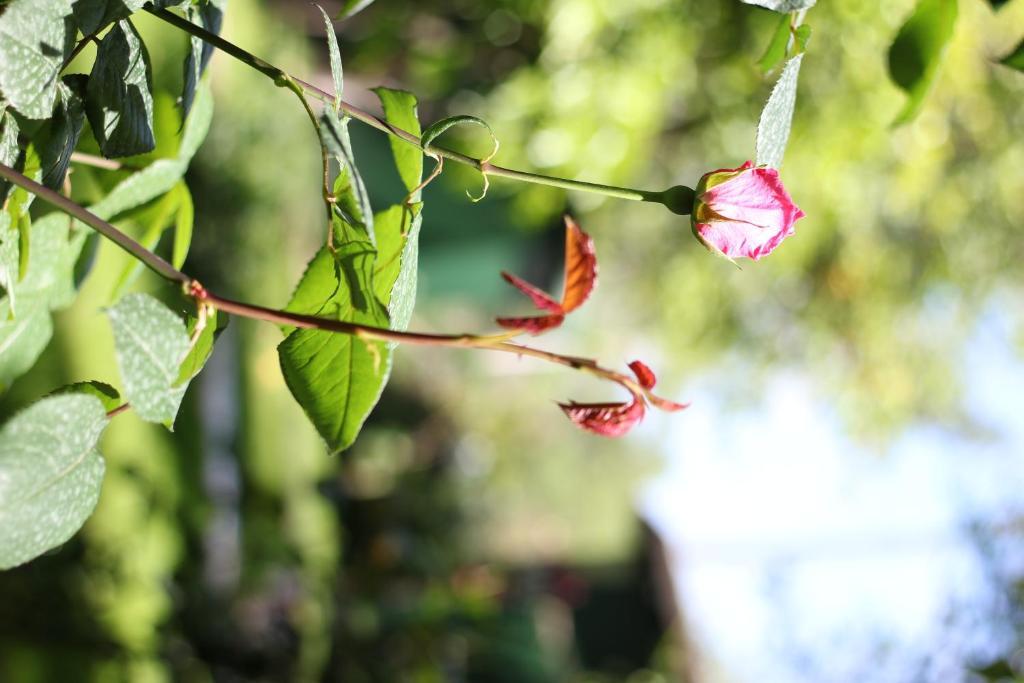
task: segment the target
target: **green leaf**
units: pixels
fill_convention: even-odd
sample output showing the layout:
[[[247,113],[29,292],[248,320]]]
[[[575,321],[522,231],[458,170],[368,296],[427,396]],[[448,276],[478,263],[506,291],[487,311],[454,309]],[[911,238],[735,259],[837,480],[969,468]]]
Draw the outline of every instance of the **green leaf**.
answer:
[[[915,10],[900,30],[889,50],[888,60],[890,75],[895,84],[908,94],[907,102],[893,123],[894,127],[909,122],[918,114],[936,76],[947,45],[953,34],[957,16],[957,0],[920,0]]]
[[[153,129],[153,101],[151,91],[151,72],[148,53],[139,35],[129,20],[121,20],[103,38],[98,48],[95,62],[89,78],[87,90],[87,112],[92,129],[103,155],[109,158],[136,155],[154,150],[156,144]]]
[[[373,88],[381,102],[387,122],[412,134],[418,138],[422,135],[417,112],[417,99],[411,92],[383,87]],[[422,179],[423,165],[423,152],[415,146],[394,136],[388,136],[392,152],[400,177],[407,190],[411,192],[419,186]],[[415,202],[419,200],[419,192],[411,199]]]
[[[190,161],[207,133],[212,116],[212,97],[207,83],[198,90],[193,109],[185,123],[176,158],[156,160],[144,169],[123,180],[101,200],[89,207],[90,211],[106,220],[147,202],[171,190],[184,175]]]
[[[15,416],[0,429],[0,569],[7,569],[24,563],[65,542],[79,529],[95,508],[104,476],[104,462],[97,449],[99,438],[108,421],[102,402],[92,396],[71,394],[45,398]]]
[[[391,350],[387,344],[363,340],[349,335],[314,329],[295,329],[278,347],[282,372],[289,388],[333,453],[342,450],[354,441],[367,417],[379,399],[390,372]],[[325,247],[320,250],[308,267],[289,306],[290,310],[332,319],[387,328],[389,323],[385,308],[375,295],[373,284],[373,269],[376,252],[364,231],[350,225],[347,240],[333,253]]]
[[[788,140],[796,98],[799,72],[803,54],[799,54],[787,62],[762,112],[757,130],[756,153],[757,164],[777,168],[781,165]]]
[[[18,296],[18,315],[12,319],[0,319],[0,393],[5,392],[17,378],[26,372],[33,366],[52,336],[52,323],[48,307],[45,302],[37,298]]]
[[[483,120],[477,117],[470,115],[456,115],[438,121],[428,127],[423,133],[421,137],[421,147],[426,150],[434,140],[453,126],[469,124],[480,126],[486,129],[490,136],[492,143],[492,149],[487,158],[492,157],[497,151],[499,147],[499,143],[490,126]]]
[[[179,202],[174,225],[174,236],[172,256],[172,265],[179,269],[183,266],[190,248],[194,224],[194,207],[191,194],[184,182],[179,181]]]
[[[373,0],[343,0],[341,6],[340,10],[334,18],[338,20],[352,16],[364,9],[371,4],[372,4]]]
[[[805,51],[809,42],[812,32],[810,25],[806,24],[802,24],[795,30],[794,35],[797,46],[797,51],[801,53]]]
[[[0,114],[0,125],[2,129],[0,133],[0,163],[10,167],[15,167],[20,153],[18,141],[19,126],[14,116],[9,112],[5,110]],[[11,186],[9,182],[0,179],[0,205],[4,204]]]
[[[146,0],[73,0],[73,15],[83,35],[95,34],[102,28],[111,23],[125,18],[142,8]]]
[[[15,110],[30,119],[45,119],[51,115],[57,95],[59,72],[64,60],[70,53],[75,36],[69,0],[13,0],[0,17],[0,91]]]
[[[340,111],[344,84],[343,71],[339,47],[336,34],[331,19],[325,10],[318,3],[317,6],[323,17],[328,45],[330,62],[334,88],[334,108],[336,112]]]
[[[121,405],[121,398],[116,389],[105,383],[97,381],[83,381],[64,386],[52,392],[50,396],[70,394],[81,394],[93,396],[99,400],[103,406],[104,410],[109,413]]]
[[[777,64],[785,58],[788,43],[790,38],[791,32],[790,16],[788,14],[781,16],[767,48],[765,52],[757,64],[760,70],[764,73],[771,71]]]
[[[375,222],[378,252],[374,275],[374,284],[377,297],[388,309],[391,329],[405,331],[410,323],[417,293],[418,241],[422,220],[422,203],[410,206],[396,205],[375,215]]]
[[[369,239],[373,243],[372,209],[365,185],[356,167],[348,129],[349,117],[339,118],[333,110],[325,108],[320,118],[320,125],[319,130],[323,141],[329,152],[335,159],[346,174],[351,183],[351,191],[355,199],[359,215],[354,217],[356,222],[363,223],[367,228]]]
[[[198,318],[190,315],[188,329],[190,340],[194,337],[195,341],[181,365],[176,383],[180,385],[188,382],[200,372],[213,352],[214,344],[228,322],[228,317],[223,314],[218,314],[215,310],[208,314],[203,327],[196,336],[195,331],[199,323]]]
[[[183,181],[179,180],[171,190],[159,198],[122,216],[120,222],[128,224],[123,226],[130,235],[137,236],[137,241],[152,252],[157,246],[165,230],[175,221],[181,207],[183,194],[187,195],[188,191]],[[114,281],[111,298],[116,299],[123,293],[141,271],[143,267],[140,261],[126,254],[121,257],[124,264],[120,273]],[[134,229],[127,228],[132,225]]]
[[[1000,63],[1020,71],[1024,71],[1024,39],[1017,46],[1014,51],[999,61]]]
[[[149,295],[139,293],[125,296],[107,311],[113,329],[117,359],[123,381],[125,396],[138,416],[147,421],[161,423],[171,429],[187,384],[178,384],[179,369],[189,350],[189,338],[182,320],[168,308]]]
[[[805,9],[815,6],[816,0],[741,0],[745,3],[762,7],[778,12],[788,13]]]
[[[70,163],[70,157],[77,144],[84,120],[84,105],[79,88],[84,88],[84,75],[80,78],[67,77],[58,87],[59,96],[57,108],[53,116],[47,123],[42,134],[42,140],[38,146],[41,161],[42,177],[41,183],[52,189],[60,189],[62,185]]]

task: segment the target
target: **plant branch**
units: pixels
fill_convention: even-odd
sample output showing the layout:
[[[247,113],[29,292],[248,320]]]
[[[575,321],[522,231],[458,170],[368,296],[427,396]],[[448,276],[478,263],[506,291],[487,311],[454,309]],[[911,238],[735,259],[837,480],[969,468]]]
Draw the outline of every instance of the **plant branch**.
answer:
[[[339,108],[350,116],[370,126],[400,139],[417,148],[426,155],[435,155],[474,168],[483,174],[570,190],[589,192],[630,200],[664,203],[664,192],[649,191],[555,177],[519,171],[492,164],[486,159],[479,159],[433,144],[423,146],[419,137],[343,100]],[[331,106],[335,105],[335,96],[303,80],[288,74],[284,71],[221,37],[165,9],[158,9],[147,4],[146,10],[166,22],[208,43],[267,76],[281,86],[290,80],[307,94]]]
[[[175,268],[170,263],[144,247],[110,223],[105,221],[69,199],[20,173],[12,168],[0,163],[0,176],[32,193],[62,211],[88,225],[136,258],[160,276],[172,281],[187,284],[191,282],[191,278]]]
[[[528,356],[574,369],[617,383],[638,394],[650,393],[629,377],[601,366],[589,359],[555,353],[512,342],[511,338],[519,335],[521,331],[505,332],[494,335],[442,334],[400,331],[280,310],[232,300],[210,292],[197,281],[174,267],[169,263],[112,225],[71,200],[36,182],[8,166],[0,164],[0,176],[34,194],[42,200],[86,224],[139,260],[163,278],[182,285],[183,291],[198,303],[209,305],[218,310],[242,317],[298,327],[346,334],[365,340],[459,348],[472,348]]]

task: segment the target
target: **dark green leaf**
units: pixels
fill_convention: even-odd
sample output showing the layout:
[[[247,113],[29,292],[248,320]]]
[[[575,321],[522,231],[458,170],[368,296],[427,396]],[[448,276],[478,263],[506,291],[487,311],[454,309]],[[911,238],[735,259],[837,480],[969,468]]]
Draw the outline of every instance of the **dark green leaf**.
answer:
[[[910,121],[917,115],[936,76],[947,45],[953,33],[957,16],[957,0],[920,0],[915,10],[900,30],[889,50],[888,60],[891,79],[908,94],[907,102],[892,125],[900,125]]]
[[[191,109],[200,80],[212,56],[213,47],[197,37],[191,36],[189,40],[189,47],[184,64],[183,91],[181,100],[183,112],[187,116]],[[190,6],[186,10],[186,17],[191,22],[196,23],[212,33],[219,34],[223,23],[223,8],[222,3],[209,2],[196,8]]]
[[[119,393],[111,386],[105,383],[97,381],[83,381],[62,387],[54,391],[49,395],[54,396],[68,394],[83,394],[93,396],[99,400],[103,406],[105,411],[109,412],[119,407],[122,403]]]
[[[178,383],[180,367],[189,352],[189,338],[182,320],[164,305],[149,295],[139,293],[127,295],[107,310],[113,329],[117,359],[121,374],[126,398],[134,410],[142,419],[171,427],[187,385]]]
[[[1017,46],[1015,50],[1001,60],[1000,63],[1020,71],[1024,71],[1024,39]]]
[[[418,118],[416,97],[410,92],[382,87],[372,89],[380,99],[386,119],[389,123],[410,133],[418,138],[421,138],[421,128]],[[400,177],[407,190],[411,192],[419,186],[422,178],[423,164],[423,152],[415,146],[394,136],[388,136],[392,152]],[[419,201],[418,192],[411,201]]]
[[[79,28],[84,35],[95,34],[102,28],[111,23],[127,17],[140,9],[145,4],[145,0],[73,0],[72,7],[75,20]]]
[[[67,541],[82,525],[95,508],[104,474],[104,462],[97,449],[98,440],[108,421],[102,403],[93,396],[71,394],[43,399],[15,416],[0,429],[0,568],[5,569],[22,564]]]
[[[762,7],[778,12],[782,12],[786,13],[810,8],[815,5],[816,0],[741,0],[747,4],[756,5]]]
[[[363,423],[379,399],[390,371],[391,351],[387,344],[359,339],[349,335],[313,329],[295,329],[278,347],[282,371],[290,390],[333,452],[345,449],[354,441]],[[349,226],[348,239],[333,253],[325,247],[313,258],[288,309],[332,319],[387,328],[390,323],[385,308],[377,298],[373,285],[373,269],[376,252],[367,235],[358,228]]]
[[[0,17],[0,90],[14,109],[29,119],[44,119],[51,115],[57,95],[59,72],[64,60],[70,53],[75,35],[70,6],[68,0],[13,0]]]
[[[326,11],[320,5],[316,5],[323,17],[328,45],[330,62],[334,88],[334,108],[336,112],[340,111],[340,107],[344,85],[342,65],[337,37],[330,18]]]
[[[757,130],[756,154],[757,164],[777,168],[781,165],[790,132],[792,118],[795,105],[799,72],[803,54],[799,54],[787,62],[762,112]]]
[[[778,63],[784,59],[791,32],[789,15],[782,15],[777,25],[770,42],[765,52],[757,64],[760,70],[765,73],[771,71]]]
[[[84,105],[78,88],[85,86],[80,79],[68,77],[60,84],[58,104],[53,116],[47,123],[39,145],[42,173],[42,183],[53,189],[60,189],[70,163],[70,158],[79,139],[84,119]]]
[[[148,54],[140,36],[129,21],[121,20],[103,38],[97,50],[96,60],[89,78],[87,90],[87,114],[101,151],[107,157],[122,157],[148,152],[156,148],[153,130],[153,101],[151,91],[151,73]]]

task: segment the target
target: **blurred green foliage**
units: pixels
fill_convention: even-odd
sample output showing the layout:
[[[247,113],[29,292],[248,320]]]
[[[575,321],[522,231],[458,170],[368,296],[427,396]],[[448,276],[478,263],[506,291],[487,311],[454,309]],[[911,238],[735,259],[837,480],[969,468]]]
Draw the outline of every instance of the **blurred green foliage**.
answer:
[[[0,680],[192,681],[233,680],[611,680],[611,674],[575,670],[573,652],[554,648],[531,599],[510,600],[513,569],[559,562],[595,564],[621,561],[633,546],[635,488],[655,467],[674,417],[655,415],[628,441],[601,441],[573,430],[549,399],[606,400],[585,377],[515,359],[400,347],[393,384],[352,450],[331,460],[279,377],[276,327],[233,320],[208,367],[188,391],[174,436],[126,414],[113,422],[104,439],[108,470],[99,506],[81,534],[60,550],[0,578]],[[621,363],[641,356],[658,371],[667,396],[686,400],[686,381],[713,372],[721,397],[756,403],[764,374],[788,369],[813,377],[856,435],[881,442],[915,419],[961,425],[958,357],[985,307],[1020,300],[1024,213],[1024,77],[991,61],[1013,48],[1024,20],[1024,1],[1008,2],[997,17],[983,3],[964,3],[946,60],[916,122],[890,130],[905,96],[887,80],[886,50],[915,3],[820,2],[806,17],[815,34],[803,63],[794,128],[781,174],[807,217],[772,258],[736,269],[694,243],[687,221],[660,208],[495,181],[487,200],[471,205],[462,190],[478,188],[478,174],[453,168],[426,191],[418,329],[487,329],[490,317],[521,305],[496,275],[503,267],[552,286],[561,258],[560,214],[569,209],[596,240],[602,276],[596,296],[544,345]],[[419,94],[423,124],[457,113],[488,120],[502,144],[496,163],[569,177],[655,189],[693,182],[708,169],[735,166],[753,156],[756,121],[773,81],[756,67],[778,21],[772,13],[736,2],[577,0],[377,2],[339,26],[348,98],[374,108],[371,85],[401,85]],[[293,96],[219,54],[211,66],[216,105],[213,129],[188,175],[197,218],[187,270],[212,287],[267,305],[283,305],[321,237],[317,142]],[[63,383],[117,378],[109,328],[101,312],[126,262],[103,244],[76,306],[58,316],[56,336],[41,361],[0,402],[4,416]],[[233,1],[224,26],[227,37],[288,70],[330,83],[321,17],[305,3]],[[166,103],[179,92],[186,38],[144,16],[137,23],[153,55],[154,79]],[[403,195],[382,136],[356,127],[352,135],[377,207]],[[454,145],[485,152],[487,136],[468,130]],[[78,169],[76,192],[88,192],[88,174]],[[628,680],[666,680],[650,670]],[[147,273],[139,286],[161,293]]]

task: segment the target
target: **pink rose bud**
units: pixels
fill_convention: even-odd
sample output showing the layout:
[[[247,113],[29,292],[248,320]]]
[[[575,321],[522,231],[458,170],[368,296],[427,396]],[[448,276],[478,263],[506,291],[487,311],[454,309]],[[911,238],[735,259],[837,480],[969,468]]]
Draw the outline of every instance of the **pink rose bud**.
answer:
[[[793,202],[780,180],[776,168],[756,167],[749,161],[737,169],[721,169],[703,175],[695,191],[696,195],[691,217],[691,223],[694,234],[708,249],[720,253],[730,259],[746,257],[756,260],[770,253],[787,237],[794,234],[794,222],[805,215]]]

